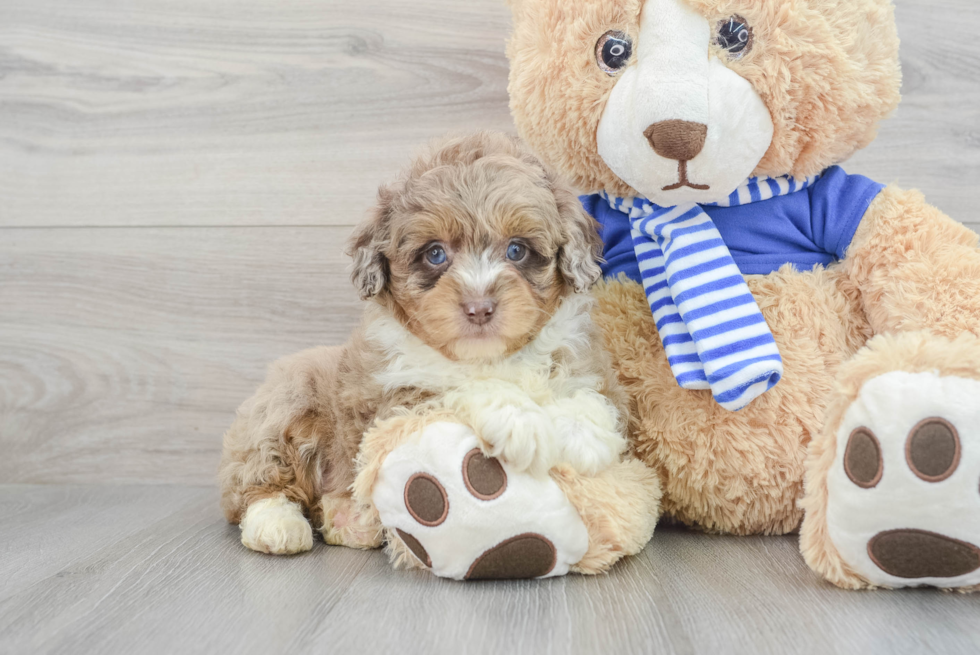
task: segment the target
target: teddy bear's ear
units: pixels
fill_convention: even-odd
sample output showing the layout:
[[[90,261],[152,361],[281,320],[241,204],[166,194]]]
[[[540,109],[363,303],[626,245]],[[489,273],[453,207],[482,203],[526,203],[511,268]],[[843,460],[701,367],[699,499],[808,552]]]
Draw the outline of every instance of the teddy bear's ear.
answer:
[[[378,204],[371,212],[368,217],[353,233],[348,243],[347,254],[353,258],[353,267],[351,279],[361,299],[365,300],[379,295],[387,289],[389,276],[389,262],[384,252],[389,236],[389,227],[393,192],[387,187],[380,187],[378,197]]]

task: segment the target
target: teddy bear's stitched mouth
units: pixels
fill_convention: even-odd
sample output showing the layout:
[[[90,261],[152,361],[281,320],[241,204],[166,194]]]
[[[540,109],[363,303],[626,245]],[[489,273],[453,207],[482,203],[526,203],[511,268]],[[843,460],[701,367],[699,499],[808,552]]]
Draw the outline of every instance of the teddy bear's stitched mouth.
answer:
[[[662,191],[670,191],[685,187],[689,187],[698,190],[709,190],[711,185],[701,185],[690,182],[688,178],[687,167],[688,162],[685,160],[678,161],[678,170],[679,180],[677,183],[663,187]]]

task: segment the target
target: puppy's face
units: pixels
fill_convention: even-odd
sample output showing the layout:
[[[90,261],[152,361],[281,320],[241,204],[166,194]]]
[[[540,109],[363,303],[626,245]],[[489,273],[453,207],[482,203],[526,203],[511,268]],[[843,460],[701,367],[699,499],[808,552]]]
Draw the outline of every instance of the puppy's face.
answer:
[[[382,190],[380,206],[374,216],[354,237],[355,281],[363,297],[377,297],[414,335],[453,360],[488,361],[514,352],[532,340],[553,313],[563,295],[587,289],[600,275],[595,260],[599,242],[593,222],[585,215],[573,193],[560,184],[514,141],[504,136],[483,134],[447,142],[443,147],[417,161],[399,184]]]

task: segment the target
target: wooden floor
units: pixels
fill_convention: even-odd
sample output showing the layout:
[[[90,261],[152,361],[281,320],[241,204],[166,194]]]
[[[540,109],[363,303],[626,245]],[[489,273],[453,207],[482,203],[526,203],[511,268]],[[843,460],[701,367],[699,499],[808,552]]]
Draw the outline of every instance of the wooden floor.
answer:
[[[532,655],[578,653],[773,653],[980,653],[977,598],[926,590],[896,593],[846,592],[820,584],[801,561],[794,537],[727,538],[669,529],[660,530],[646,550],[600,578],[573,576],[545,581],[463,583],[437,579],[422,571],[392,571],[382,553],[317,545],[312,553],[280,559],[247,551],[237,540],[237,530],[221,520],[214,488],[178,486],[0,486],[0,580],[0,651],[14,653],[333,653],[527,653]]]
[[[503,45],[510,22],[504,0],[0,0],[0,653],[227,652],[467,652],[979,652],[980,598],[930,592],[844,593],[822,583],[804,566],[793,537],[736,539],[661,528],[646,551],[603,578],[463,585],[390,569],[382,555],[322,547],[303,557],[276,559],[246,552],[218,512],[213,484],[222,431],[272,359],[312,345],[342,342],[360,313],[341,252],[350,227],[369,209],[378,183],[395,173],[419,145],[446,132],[488,128],[510,130]],[[975,0],[897,0],[905,76],[905,102],[872,146],[847,164],[848,171],[923,189],[933,203],[976,229],[980,149],[980,6]]]

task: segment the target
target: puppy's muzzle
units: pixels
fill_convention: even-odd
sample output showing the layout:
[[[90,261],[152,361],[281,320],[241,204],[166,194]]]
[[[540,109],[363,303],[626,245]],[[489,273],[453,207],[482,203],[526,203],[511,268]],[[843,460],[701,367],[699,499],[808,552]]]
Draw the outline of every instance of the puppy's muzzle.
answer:
[[[472,324],[482,326],[490,322],[493,318],[497,305],[496,301],[485,298],[466,302],[462,304],[463,311],[468,321]]]

